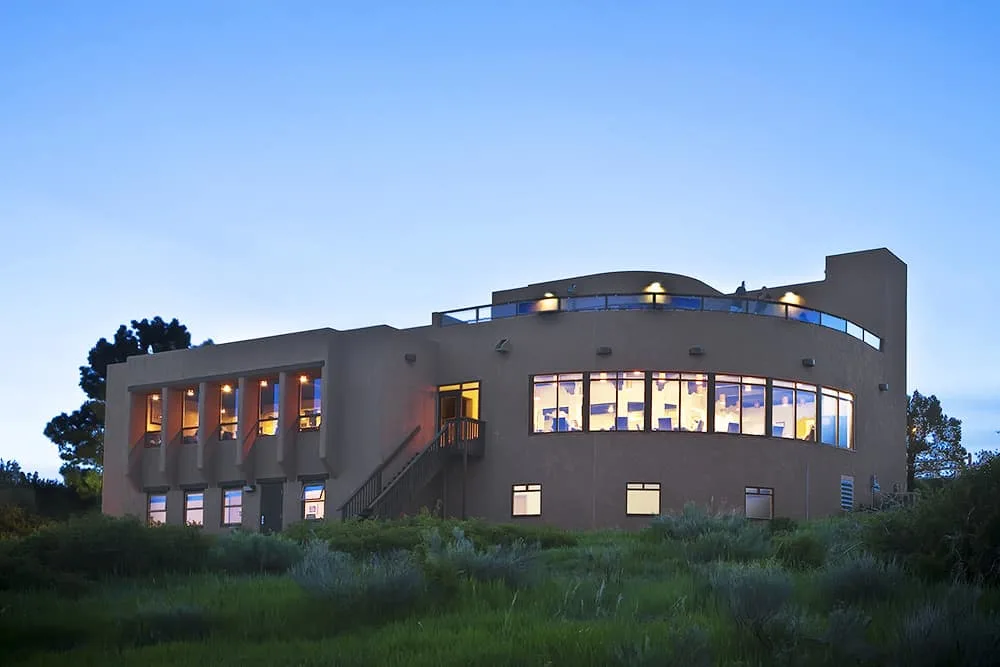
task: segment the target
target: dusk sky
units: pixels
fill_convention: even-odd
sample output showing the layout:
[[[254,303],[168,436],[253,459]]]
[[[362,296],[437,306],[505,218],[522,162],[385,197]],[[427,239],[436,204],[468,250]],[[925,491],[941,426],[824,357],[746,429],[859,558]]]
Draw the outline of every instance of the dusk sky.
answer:
[[[909,265],[909,387],[940,396],[946,411],[964,422],[964,444],[971,450],[1000,447],[1000,293],[996,276],[1000,244],[1000,6],[992,2],[669,2],[524,1],[148,2],[1,0],[0,7],[0,275],[5,299],[0,336],[6,381],[0,385],[0,401],[7,416],[0,457],[55,477],[61,461],[42,431],[51,416],[80,407],[79,370],[95,341],[133,318],[178,317],[200,341],[223,342],[312,328],[427,325],[431,312],[488,302],[492,291],[560,277],[616,270],[655,270],[693,275],[724,291],[822,279],[825,255],[885,246]]]

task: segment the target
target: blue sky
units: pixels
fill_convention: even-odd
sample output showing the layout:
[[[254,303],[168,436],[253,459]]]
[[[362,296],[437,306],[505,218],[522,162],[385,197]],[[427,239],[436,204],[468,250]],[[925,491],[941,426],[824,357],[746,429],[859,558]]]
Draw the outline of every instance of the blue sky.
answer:
[[[1000,363],[995,265],[1000,257],[1000,78],[1000,5],[987,2],[628,2],[558,1],[110,2],[0,2],[0,278],[5,294],[0,341],[8,381],[0,386],[0,402],[8,415],[0,455],[54,476],[60,461],[41,431],[50,416],[79,406],[78,370],[94,342],[131,318],[180,317],[198,340],[226,341],[322,326],[345,328],[385,323],[401,327],[428,323],[431,311],[488,302],[490,291],[568,275],[629,268],[693,274],[723,290],[822,279],[824,255],[887,246],[909,264],[909,387],[940,396],[947,412],[964,420],[967,447],[1000,447]]]

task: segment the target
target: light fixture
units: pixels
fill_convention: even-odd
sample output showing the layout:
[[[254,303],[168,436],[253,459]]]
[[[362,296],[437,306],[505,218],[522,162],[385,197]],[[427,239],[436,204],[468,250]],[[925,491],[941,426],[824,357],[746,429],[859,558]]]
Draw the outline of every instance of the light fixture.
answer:
[[[704,355],[704,348],[701,346],[693,346],[689,348],[689,356],[700,356]]]
[[[416,353],[408,352],[404,354],[404,360],[408,363],[412,364],[416,362],[417,358]]]
[[[302,375],[301,377],[300,375],[300,383],[303,384],[307,383],[309,379],[306,375]]]
[[[267,380],[261,380],[260,382],[260,386],[263,387],[267,387],[268,385],[268,384]]]
[[[154,401],[159,401],[160,399],[160,395],[158,394],[151,394],[151,399]]]
[[[644,288],[644,291],[648,293],[655,293],[660,294],[665,293],[665,289],[663,287],[660,282],[656,281],[651,283]]]
[[[803,358],[802,361],[802,365],[805,367],[815,367],[817,361],[813,358]]]
[[[596,351],[597,356],[609,356],[612,352],[612,348],[609,346],[599,346]]]
[[[802,297],[794,292],[790,291],[786,291],[780,298],[779,301],[782,303],[794,305],[800,305],[805,301]]]
[[[195,393],[194,389],[190,388],[186,391],[187,396],[192,397],[196,394]]]
[[[232,387],[228,384],[224,384],[221,389],[223,393],[231,393],[232,391]]]
[[[495,351],[502,354],[506,354],[509,350],[509,339],[505,338],[501,338],[495,345]]]
[[[555,297],[554,293],[548,291],[546,292],[545,292],[543,296],[546,298],[551,298]]]
[[[881,391],[888,391],[889,389],[889,384],[887,383],[879,383],[878,388]]]

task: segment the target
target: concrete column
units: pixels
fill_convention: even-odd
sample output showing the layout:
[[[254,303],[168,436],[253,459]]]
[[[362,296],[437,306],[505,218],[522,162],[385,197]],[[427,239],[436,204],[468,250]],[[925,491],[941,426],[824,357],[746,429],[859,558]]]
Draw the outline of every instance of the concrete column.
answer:
[[[213,486],[204,489],[204,529],[211,532],[219,532],[222,528],[222,493],[220,489]]]
[[[338,459],[335,453],[332,441],[336,432],[334,424],[336,417],[333,410],[335,386],[332,380],[334,376],[332,346],[332,342],[321,376],[321,413],[322,417],[319,432],[318,457],[331,476],[335,477],[339,474]]]
[[[196,453],[196,466],[199,471],[204,471],[205,465],[205,451],[209,433],[207,402],[207,396],[210,385],[206,382],[199,383],[198,404],[198,423]]]
[[[284,466],[286,454],[294,436],[293,424],[297,425],[295,409],[291,404],[289,397],[295,396],[298,385],[298,374],[281,371],[278,377],[278,394],[277,398],[279,414],[276,448],[276,458],[279,465]]]
[[[257,435],[259,412],[258,408],[259,394],[259,386],[253,379],[244,376],[238,379],[239,395],[239,413],[237,459],[236,464],[244,473],[248,482],[252,483],[252,474],[247,468],[249,456]]]
[[[169,447],[171,438],[171,432],[169,426],[172,413],[180,410],[175,410],[170,404],[171,392],[169,388],[165,387],[160,389],[161,412],[161,445],[159,449],[159,465],[158,469],[160,473],[166,473],[167,469],[167,451]]]

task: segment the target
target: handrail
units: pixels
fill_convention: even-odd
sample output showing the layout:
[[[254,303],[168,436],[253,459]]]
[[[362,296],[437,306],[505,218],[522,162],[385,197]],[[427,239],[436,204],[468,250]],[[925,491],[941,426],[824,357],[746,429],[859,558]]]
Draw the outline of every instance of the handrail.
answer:
[[[390,455],[381,462],[367,479],[357,488],[340,508],[342,514],[346,519],[347,507],[352,504],[363,504],[362,510],[370,506],[372,502],[358,503],[363,498],[369,498],[373,500],[382,490],[381,476],[385,469],[412,440],[421,430],[421,426],[417,424],[393,451]]]
[[[449,428],[450,424],[446,423],[435,435],[431,442],[407,463],[395,476],[392,482],[374,498],[366,509],[375,509],[388,497],[392,494],[398,495],[399,483],[405,480],[409,481],[409,474],[419,466],[423,467],[433,454],[437,454],[441,451],[443,437]]]
[[[534,299],[476,306],[440,312],[440,326],[486,323],[495,320],[543,313],[625,310],[664,310],[738,313],[773,317],[817,325],[851,335],[877,350],[882,350],[881,338],[850,320],[827,312],[788,303],[757,298],[732,295],[690,295],[642,292],[638,293],[613,293],[565,297],[545,296]]]

